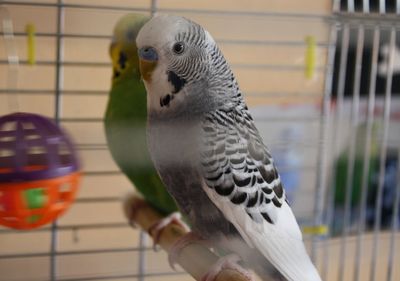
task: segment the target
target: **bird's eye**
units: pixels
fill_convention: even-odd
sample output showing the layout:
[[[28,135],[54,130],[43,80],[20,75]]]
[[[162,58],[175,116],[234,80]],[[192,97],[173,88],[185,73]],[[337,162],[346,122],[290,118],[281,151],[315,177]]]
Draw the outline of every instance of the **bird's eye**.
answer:
[[[182,42],[178,42],[173,45],[173,50],[175,54],[182,54],[184,50],[184,44]]]

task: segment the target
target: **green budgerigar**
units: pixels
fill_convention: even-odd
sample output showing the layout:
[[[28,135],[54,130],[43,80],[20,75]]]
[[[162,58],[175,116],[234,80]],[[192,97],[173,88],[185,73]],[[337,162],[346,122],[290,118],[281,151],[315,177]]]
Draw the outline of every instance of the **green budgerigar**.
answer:
[[[366,190],[363,191],[364,161],[367,136],[367,124],[364,123],[359,125],[355,132],[355,136],[354,162],[352,168],[352,177],[348,179],[349,164],[351,159],[350,150],[350,146],[346,145],[342,152],[338,156],[335,163],[334,191],[335,213],[335,217],[333,221],[332,233],[337,236],[343,231],[344,223],[348,223],[355,227],[355,222],[359,219],[362,193],[366,192],[367,197],[376,187],[376,178],[379,173],[379,146],[377,137],[379,134],[379,128],[378,123],[373,124],[371,134],[371,141],[367,159],[368,163],[368,168],[366,182]],[[344,222],[344,215],[347,196],[351,196],[348,199],[351,215],[349,222]],[[373,213],[367,207],[367,212]],[[349,186],[348,185],[348,180],[352,180]],[[347,188],[349,188],[349,194],[347,194]]]
[[[114,28],[113,40],[110,47],[110,54],[112,61],[113,69],[112,84],[104,120],[106,136],[110,151],[116,163],[137,189],[150,204],[164,215],[169,214],[177,210],[174,200],[170,197],[153,166],[148,152],[146,140],[146,122],[147,116],[146,95],[145,88],[141,79],[138,62],[137,46],[135,42],[137,33],[140,29],[150,18],[139,14],[128,14],[120,19]]]

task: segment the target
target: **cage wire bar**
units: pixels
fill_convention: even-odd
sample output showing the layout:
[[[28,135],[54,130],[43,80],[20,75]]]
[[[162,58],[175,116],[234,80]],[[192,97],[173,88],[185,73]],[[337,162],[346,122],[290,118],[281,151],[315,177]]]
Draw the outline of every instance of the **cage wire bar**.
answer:
[[[325,20],[331,24],[329,42],[317,42],[317,46],[328,47],[327,65],[317,70],[325,70],[325,79],[321,114],[319,118],[319,133],[317,166],[304,167],[300,169],[318,170],[317,177],[313,223],[317,227],[325,222],[331,229],[335,212],[334,189],[335,183],[328,183],[328,177],[335,174],[334,166],[329,172],[325,169],[328,158],[339,153],[338,143],[344,111],[344,93],[348,53],[351,30],[357,30],[356,76],[354,80],[351,112],[352,128],[346,185],[344,226],[340,241],[341,251],[338,271],[339,281],[342,281],[344,276],[347,239],[350,233],[349,221],[352,211],[350,207],[355,153],[355,138],[359,122],[361,69],[363,62],[362,54],[364,45],[365,33],[373,28],[372,62],[368,95],[366,142],[363,148],[362,195],[359,209],[360,219],[357,229],[355,268],[353,280],[359,281],[361,269],[360,258],[363,252],[363,243],[365,231],[366,201],[366,191],[368,187],[369,157],[371,150],[372,127],[374,120],[375,92],[379,43],[382,29],[390,29],[390,39],[389,72],[387,76],[383,117],[384,133],[380,152],[379,183],[375,214],[373,253],[370,265],[371,275],[370,281],[376,281],[377,250],[379,246],[379,234],[385,167],[387,140],[391,101],[391,90],[393,75],[394,48],[399,25],[395,17],[387,16],[385,1],[379,0],[379,16],[370,12],[369,1],[363,0],[363,14],[356,12],[354,0],[347,0],[347,12],[340,12],[340,0],[333,0],[334,15],[324,16],[309,14],[280,14],[257,12],[251,14],[255,16],[268,16],[272,17],[289,16],[296,18],[313,18]],[[124,223],[109,223],[82,225],[57,225],[57,221],[50,226],[32,231],[34,232],[51,232],[50,252],[26,254],[0,254],[0,260],[27,257],[50,257],[50,280],[95,280],[130,277],[144,280],[146,276],[168,275],[172,273],[149,273],[145,272],[146,262],[146,252],[150,250],[146,245],[146,234],[141,231],[137,247],[121,249],[104,249],[73,251],[59,251],[57,247],[57,235],[60,230],[91,229],[114,227],[126,227]],[[158,12],[176,12],[176,10],[158,9],[158,0],[152,0],[149,9],[126,7],[102,6],[74,4],[66,4],[61,0],[54,3],[45,3],[0,1],[1,4],[52,7],[57,9],[57,32],[38,32],[36,36],[41,37],[56,38],[56,60],[38,61],[37,65],[56,65],[55,90],[20,89],[10,84],[7,89],[0,89],[0,93],[36,94],[40,93],[55,94],[55,119],[57,123],[64,122],[101,122],[102,118],[62,118],[62,98],[66,95],[88,94],[93,95],[107,95],[108,91],[75,90],[63,90],[63,70],[65,66],[110,67],[111,63],[95,62],[68,62],[63,60],[63,39],[70,38],[112,39],[110,35],[97,35],[64,33],[64,8],[111,10],[118,11],[139,11],[154,14]],[[123,274],[116,276],[77,278],[61,278],[57,276],[57,257],[62,256],[114,252],[131,252],[138,252],[137,274]],[[398,176],[391,230],[389,261],[387,268],[388,275],[387,280],[394,281],[394,248],[396,241],[395,236],[399,226],[397,218],[399,212],[400,192],[400,170],[398,166]],[[333,72],[337,38],[339,34],[341,39],[336,110],[331,112],[329,106],[331,101]],[[280,45],[299,45],[305,43],[290,41],[281,42],[253,41],[249,40],[244,43],[238,40],[224,39],[216,41],[227,44]],[[329,241],[323,251],[321,276],[325,280],[328,275],[330,258]],[[311,254],[313,260],[317,260],[317,250],[322,238],[316,235],[312,237]],[[107,149],[106,144],[86,144],[77,146],[81,150],[93,149],[100,150]],[[111,175],[120,174],[119,170],[104,172],[85,172],[84,176]],[[219,15],[234,14],[239,12],[230,12],[207,10],[189,12]],[[78,199],[77,202],[83,203],[91,201],[118,201],[118,198],[95,198],[90,200]],[[297,117],[288,121],[307,122],[314,120],[309,117]],[[263,65],[264,68],[292,68],[289,66]],[[400,13],[400,0],[396,0],[397,20]],[[333,140],[331,147],[327,147],[327,139],[331,135]],[[331,119],[333,123],[332,132],[328,132],[328,124]],[[327,199],[324,200],[327,185],[331,185]],[[14,36],[26,36],[26,32],[15,32]],[[13,230],[0,229],[0,233],[12,233]],[[253,68],[258,66],[241,64],[241,67]],[[0,64],[7,64],[9,61],[0,61]],[[28,62],[19,61],[22,65]],[[1,35],[6,36],[6,30]],[[278,95],[286,93],[274,93]]]
[[[371,150],[371,145],[372,129],[374,118],[375,92],[377,73],[379,42],[380,34],[377,25],[374,29],[373,38],[371,72],[369,81],[370,83],[369,88],[368,99],[367,116],[366,141],[364,151],[361,190],[361,196],[359,212],[360,216],[358,227],[356,247],[356,257],[355,255],[356,264],[354,276],[355,281],[360,281],[361,265],[361,261],[363,246],[363,240],[365,229],[365,222],[366,218],[368,178]]]
[[[398,167],[397,176],[397,183],[393,210],[392,227],[391,233],[389,251],[390,249],[389,255],[389,259],[387,271],[388,273],[387,281],[393,281],[394,279],[394,274],[395,252],[396,240],[395,235],[399,230],[399,220],[397,219],[399,215],[400,201],[400,167]],[[400,159],[400,148],[397,155],[398,159]]]
[[[332,138],[333,138],[331,150],[330,157],[331,158],[338,154],[339,148],[338,149],[339,137],[340,125],[342,122],[343,117],[344,97],[344,81],[346,73],[347,56],[349,44],[349,28],[346,23],[343,27],[341,42],[341,52],[339,70],[339,82],[337,97],[337,105],[336,114],[333,114],[333,134]],[[328,230],[332,228],[335,207],[334,209],[335,177],[332,177],[332,186],[328,193],[326,213],[326,225],[328,226]],[[322,270],[321,274],[323,279],[326,279],[328,277],[328,273],[329,255],[330,251],[329,247],[325,247],[323,257],[322,266]],[[335,23],[332,28],[335,28],[334,32],[338,33],[340,27]],[[335,167],[333,167],[332,174],[335,174]]]
[[[61,36],[63,32],[64,28],[64,11],[62,5],[62,0],[57,0],[59,5],[57,8],[57,21],[56,52],[56,60],[55,93],[55,113],[54,120],[59,126],[62,113],[62,94],[61,90],[63,87],[63,69],[61,63],[63,59],[63,40]],[[58,237],[57,220],[55,220],[51,226],[50,254],[50,280],[53,281],[57,280],[57,251]]]
[[[395,50],[396,30],[393,26],[390,30],[389,57],[388,62],[386,83],[384,107],[383,118],[383,134],[380,153],[379,178],[377,196],[376,200],[374,232],[373,243],[373,251],[371,263],[371,271],[370,275],[371,281],[375,281],[376,279],[377,253],[379,245],[379,232],[381,228],[381,217],[382,207],[383,189],[385,174],[387,153],[388,133],[390,117],[391,97],[392,91],[393,71]]]
[[[317,156],[317,172],[316,187],[314,201],[314,225],[317,227],[323,224],[324,205],[325,201],[324,199],[325,195],[327,180],[327,158],[328,154],[327,140],[329,135],[328,132],[328,126],[330,118],[330,107],[333,78],[333,73],[335,54],[335,48],[337,36],[336,26],[334,25],[330,27],[330,33],[329,38],[330,44],[328,50],[327,64],[326,67],[324,89],[323,98],[321,106],[322,106],[319,125],[319,142]],[[315,263],[316,259],[316,253],[318,244],[321,239],[318,235],[314,235],[312,240],[311,249],[311,258]]]
[[[341,39],[341,52],[339,68],[338,88],[337,97],[337,105],[336,112],[333,117],[333,138],[331,150],[331,158],[338,154],[339,133],[343,117],[344,99],[344,81],[346,73],[347,56],[349,44],[349,27],[346,23],[342,28]],[[330,190],[328,193],[327,205],[326,218],[326,223],[329,230],[332,229],[335,207],[334,197],[335,193],[335,188],[336,182],[335,177],[332,177],[332,185]],[[323,266],[321,274],[323,279],[326,279],[328,276],[328,270],[330,258],[330,251],[329,247],[324,248],[323,262]],[[340,27],[336,26],[335,32],[339,31]],[[335,172],[335,167],[334,165],[332,173],[334,176]]]
[[[139,249],[140,249],[138,254],[139,258],[138,263],[138,281],[144,281],[145,279],[145,275],[146,269],[145,271],[146,265],[146,251],[145,247],[147,238],[147,234],[144,231],[140,230],[139,239]],[[150,13],[152,17],[156,14],[158,6],[158,1],[156,0],[151,0]]]
[[[362,55],[364,44],[364,28],[361,24],[357,29],[357,41],[356,52],[355,73],[351,111],[351,126],[350,141],[349,156],[347,164],[346,183],[345,187],[346,191],[345,196],[345,206],[343,218],[343,229],[342,233],[340,253],[339,280],[343,280],[345,272],[345,261],[347,245],[347,238],[350,232],[350,224],[352,193],[353,188],[352,187],[354,174],[354,170],[356,151],[356,137],[359,123],[360,91],[362,59]]]
[[[18,84],[18,67],[20,63],[19,56],[18,58],[17,50],[14,39],[15,34],[14,32],[13,23],[9,12],[6,8],[0,7],[0,16],[3,17],[2,26],[3,31],[2,31],[4,39],[5,48],[7,53],[7,59],[5,63],[8,65],[7,77],[7,81],[6,85],[10,88],[17,88]],[[8,102],[8,107],[13,110],[18,111],[18,97],[14,94],[13,97],[9,97]]]

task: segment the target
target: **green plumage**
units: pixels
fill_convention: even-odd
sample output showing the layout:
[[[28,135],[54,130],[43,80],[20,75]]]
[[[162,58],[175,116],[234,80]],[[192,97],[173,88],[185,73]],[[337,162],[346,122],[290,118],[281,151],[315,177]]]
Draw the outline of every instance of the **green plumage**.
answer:
[[[129,179],[148,202],[159,211],[165,215],[177,210],[174,200],[170,197],[153,166],[148,152],[146,140],[146,128],[147,108],[145,88],[140,77],[136,44],[135,42],[137,34],[143,24],[149,20],[149,17],[136,14],[129,14],[120,19],[115,28],[114,33],[113,41],[110,47],[110,54],[113,65],[113,73],[112,84],[104,120],[106,136],[110,151],[115,161],[121,170]]]
[[[350,187],[352,191],[351,196],[351,207],[357,206],[360,202],[361,194],[364,159],[364,153],[366,138],[366,124],[362,124],[357,128],[356,137],[356,143],[354,167],[352,178],[354,179]],[[335,202],[339,207],[345,205],[345,200],[349,154],[349,146],[339,156],[335,165],[336,172],[335,177]],[[369,155],[369,163],[367,183],[368,183],[368,188],[367,193],[371,189],[374,180],[374,176],[377,172],[379,168],[379,160],[377,138],[376,136],[377,132],[377,124],[372,127],[371,145]]]

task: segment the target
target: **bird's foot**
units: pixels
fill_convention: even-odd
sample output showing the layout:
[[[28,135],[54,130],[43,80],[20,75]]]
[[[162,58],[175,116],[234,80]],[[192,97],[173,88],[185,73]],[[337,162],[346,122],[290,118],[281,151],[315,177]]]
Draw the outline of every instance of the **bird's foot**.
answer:
[[[146,202],[142,200],[139,199],[134,195],[129,194],[129,195],[125,197],[123,204],[124,211],[129,223],[131,227],[136,228],[136,224],[134,220],[139,209],[148,206]]]
[[[174,243],[169,250],[168,259],[169,264],[171,268],[175,270],[175,265],[181,252],[184,248],[190,244],[198,243],[202,244],[206,244],[207,247],[208,245],[205,239],[193,232],[189,232],[183,236],[176,241]]]
[[[250,272],[239,265],[238,262],[242,259],[236,254],[230,254],[228,255],[220,258],[209,270],[201,279],[201,281],[215,281],[219,273],[224,269],[229,269],[234,270],[238,272],[242,275],[244,276],[247,281],[253,281],[255,280],[253,276]]]
[[[166,226],[172,223],[179,225],[187,231],[190,231],[190,229],[181,219],[181,215],[179,212],[175,212],[171,214],[152,225],[148,230],[148,232],[153,238],[153,249],[157,251],[157,246],[159,242],[162,232]]]

